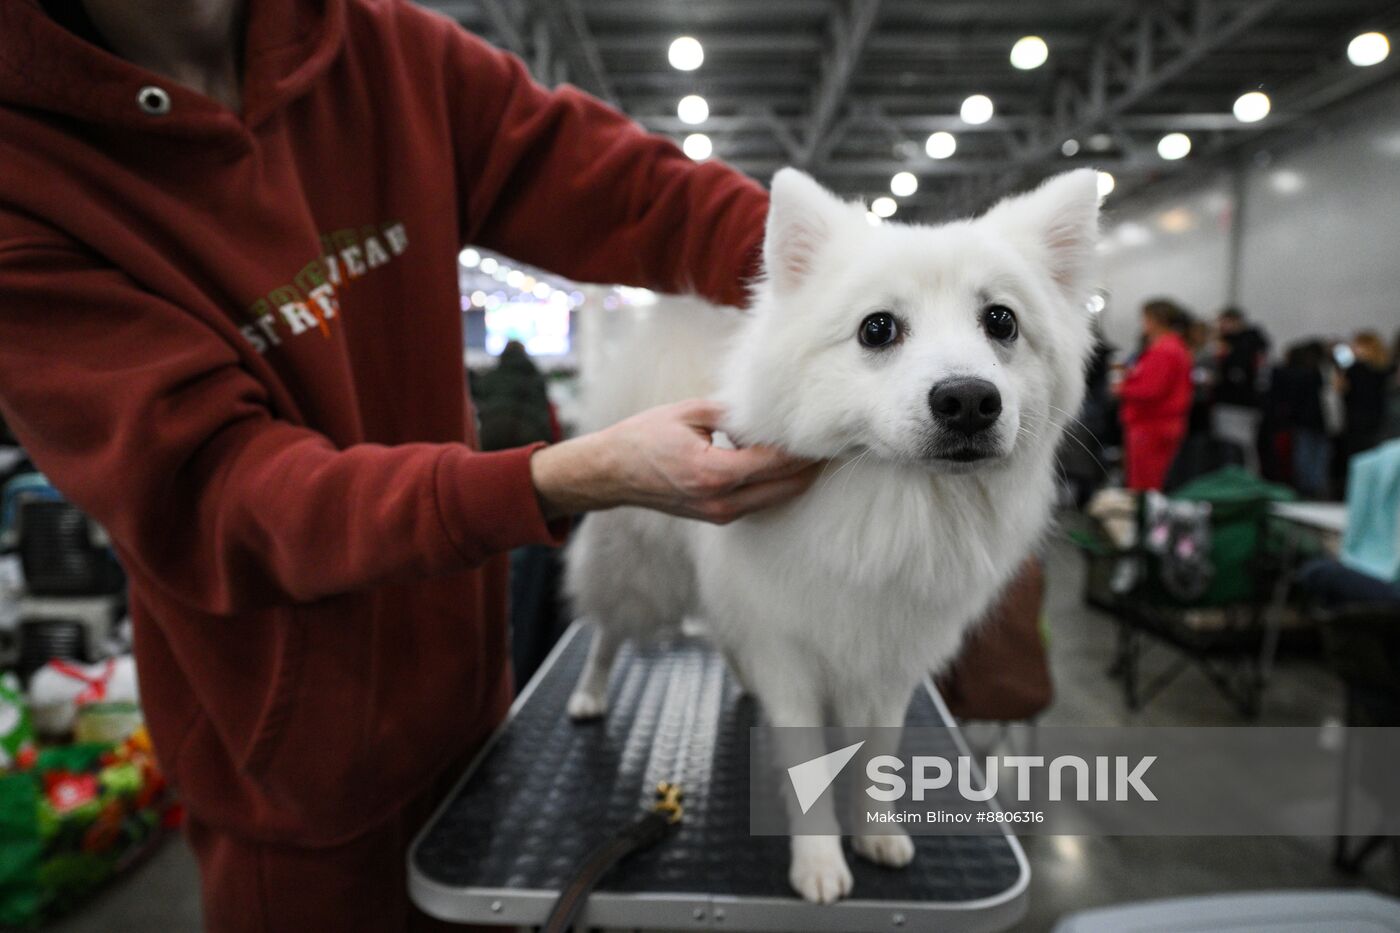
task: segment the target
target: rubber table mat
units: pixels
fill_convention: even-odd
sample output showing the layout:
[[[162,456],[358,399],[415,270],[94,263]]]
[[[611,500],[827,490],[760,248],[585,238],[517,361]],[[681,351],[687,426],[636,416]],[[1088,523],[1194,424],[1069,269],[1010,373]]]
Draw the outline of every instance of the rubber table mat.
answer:
[[[579,724],[568,719],[564,708],[585,659],[590,630],[575,623],[517,701],[509,717],[417,839],[409,852],[410,889],[418,906],[442,919],[514,926],[542,923],[564,881],[594,846],[649,807],[656,782],[680,777],[686,793],[684,820],[662,844],[623,862],[601,881],[582,918],[588,926],[660,929],[801,930],[1001,930],[1022,916],[1029,873],[1020,845],[1010,835],[914,835],[917,853],[910,867],[889,871],[847,853],[855,884],[852,898],[829,907],[807,904],[787,885],[788,839],[749,835],[749,728],[756,723],[757,705],[741,692],[717,652],[698,639],[622,648],[612,673],[608,714],[604,720]],[[945,708],[930,687],[915,694],[906,723],[912,726],[949,724]],[[919,747],[916,753],[958,755],[960,738],[949,729],[946,747]]]

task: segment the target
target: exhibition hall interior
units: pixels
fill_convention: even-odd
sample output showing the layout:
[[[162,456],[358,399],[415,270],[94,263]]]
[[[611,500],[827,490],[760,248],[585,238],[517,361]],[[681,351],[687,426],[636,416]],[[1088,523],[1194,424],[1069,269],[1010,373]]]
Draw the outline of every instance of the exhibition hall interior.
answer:
[[[264,216],[314,219],[324,253],[267,270],[283,247],[238,258],[247,296],[201,265],[166,285],[195,247],[138,211],[167,194],[105,187],[104,166],[155,159],[178,201],[190,174],[241,160],[237,145],[199,150],[217,119],[134,144],[110,124],[53,115],[0,75],[0,129],[35,123],[35,162],[58,135],[79,141],[51,196],[0,189],[0,345],[0,381],[0,928],[89,933],[220,930],[1035,931],[1400,931],[1400,103],[1400,5],[1393,0],[330,0],[296,3],[302,31],[347,34],[288,69],[284,110],[245,131],[255,164],[201,204],[222,262],[240,254],[218,214],[272,205],[284,132],[307,205]],[[0,68],[8,73],[42,31],[7,28],[15,8],[94,48],[93,80],[118,82],[135,60],[96,4],[0,0]],[[402,902],[395,922],[296,912],[299,866],[343,865],[360,838],[365,872]],[[796,828],[864,787],[825,791],[854,755],[872,782],[917,791],[913,826],[842,837]],[[662,435],[671,428],[709,457],[790,456],[754,485],[712,483],[709,505],[682,507]],[[118,424],[117,381],[86,397],[59,384],[121,369],[122,386],[143,384],[169,364],[173,387]],[[179,74],[149,78],[126,119],[179,120],[190,95]],[[11,239],[33,222],[57,228],[106,272],[56,264]],[[262,112],[255,63],[275,61],[262,0],[245,0],[248,115]],[[393,815],[387,835],[356,837],[308,828],[345,790],[346,808]],[[1060,800],[1060,755],[1100,755],[1098,802]],[[566,485],[604,467],[672,484],[649,500]],[[1132,754],[1155,793],[1112,810],[1107,774]],[[151,336],[157,329],[213,335],[220,376]],[[392,200],[419,165],[444,165],[451,181],[410,210]],[[50,363],[93,340],[127,348],[122,367]],[[240,379],[227,421],[191,414]],[[801,746],[798,726],[867,730]],[[307,881],[308,902],[370,881]],[[113,204],[140,217],[100,244]],[[294,133],[333,133],[351,127],[313,156]],[[136,322],[134,289],[167,316]],[[103,323],[53,331],[70,308]],[[112,452],[150,445],[166,454],[123,462]],[[380,47],[432,34],[398,60]],[[357,162],[360,196],[332,177]],[[442,296],[409,261],[449,278]],[[207,712],[232,695],[241,715]]]

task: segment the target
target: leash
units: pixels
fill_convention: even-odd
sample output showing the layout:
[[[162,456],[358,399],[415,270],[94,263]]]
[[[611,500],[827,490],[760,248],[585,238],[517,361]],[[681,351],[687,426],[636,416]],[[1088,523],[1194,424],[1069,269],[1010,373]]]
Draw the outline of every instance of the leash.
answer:
[[[671,827],[679,823],[683,815],[683,794],[679,783],[663,782],[657,785],[654,805],[639,818],[616,833],[594,849],[563,888],[542,928],[542,933],[567,933],[573,926],[597,883],[614,867],[628,856],[656,845],[667,835]]]

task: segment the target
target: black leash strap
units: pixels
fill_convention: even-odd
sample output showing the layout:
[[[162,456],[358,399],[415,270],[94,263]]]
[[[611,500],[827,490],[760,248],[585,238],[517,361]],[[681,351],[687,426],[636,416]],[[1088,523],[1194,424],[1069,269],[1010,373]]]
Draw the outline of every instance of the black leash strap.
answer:
[[[651,847],[663,839],[672,825],[680,822],[683,814],[682,801],[683,795],[679,784],[663,782],[657,786],[653,808],[605,841],[592,851],[562,890],[542,928],[542,933],[567,933],[573,926],[597,883],[616,865],[631,854]]]

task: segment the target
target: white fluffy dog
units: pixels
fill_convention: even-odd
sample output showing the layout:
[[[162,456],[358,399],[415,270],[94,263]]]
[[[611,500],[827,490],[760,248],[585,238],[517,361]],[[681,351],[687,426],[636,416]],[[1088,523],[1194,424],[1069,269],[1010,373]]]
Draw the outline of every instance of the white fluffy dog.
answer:
[[[726,432],[739,444],[769,443],[830,464],[811,490],[791,503],[719,528],[630,507],[593,515],[583,525],[568,554],[567,587],[577,609],[597,626],[589,658],[568,709],[576,719],[605,712],[609,669],[622,639],[675,629],[688,614],[699,618],[774,726],[901,726],[913,690],[947,661],[1041,536],[1052,508],[1054,454],[1065,423],[1080,404],[1091,334],[1087,303],[1098,230],[1096,173],[1086,169],[1054,177],[1032,193],[1007,199],[977,219],[936,226],[868,225],[864,207],[839,200],[801,172],[785,169],[774,177],[764,252],[765,273],[748,316],[687,302],[654,308],[620,366],[607,367],[585,387],[588,428],[596,428],[654,404],[707,395],[728,406]],[[792,837],[791,884],[808,901],[831,902],[850,893],[852,878],[836,835]],[[915,851],[908,836],[885,832],[854,837],[854,851],[885,866],[906,865]]]

